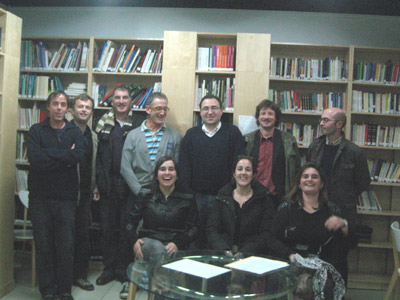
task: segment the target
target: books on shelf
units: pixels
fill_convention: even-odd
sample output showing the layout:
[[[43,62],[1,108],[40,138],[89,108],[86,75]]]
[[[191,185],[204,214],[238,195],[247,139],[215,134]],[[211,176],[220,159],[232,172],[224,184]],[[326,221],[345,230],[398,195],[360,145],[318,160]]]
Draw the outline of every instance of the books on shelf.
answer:
[[[317,80],[333,80],[338,81],[343,80],[347,80],[348,69],[348,65],[346,61],[337,57],[335,58],[328,57],[323,59],[297,58],[280,57],[271,57],[270,62],[270,76],[273,78],[296,79]]]
[[[400,147],[400,126],[391,126],[379,125],[371,123],[366,124],[352,124],[351,129],[350,140],[354,142],[355,144],[365,146],[395,147],[395,148]]]
[[[363,210],[371,210],[378,211],[382,210],[382,208],[378,199],[374,191],[370,190],[369,191],[365,191],[361,193],[358,197],[358,201],[357,208]]]
[[[400,114],[400,94],[389,93],[366,92],[355,90],[353,90],[352,105],[352,111],[355,112],[383,113],[388,114]]]
[[[17,144],[16,154],[16,158],[17,162],[24,163],[25,163],[28,161],[27,156],[27,148],[26,144],[25,133],[19,132],[17,134],[17,141],[16,146]]]
[[[21,48],[21,70],[36,70],[67,71],[71,72],[76,71],[88,71],[88,65],[89,52],[88,44],[84,41],[80,41],[77,43],[62,43],[57,51],[50,51],[45,43],[41,41],[23,40]]]
[[[23,170],[17,169],[16,172],[16,176],[17,192],[22,191],[27,191],[28,189],[28,172],[27,170]]]
[[[52,79],[50,76],[40,76],[36,75],[20,74],[19,91],[19,97],[38,98],[47,98],[50,93],[59,90],[63,90],[62,84],[58,76],[54,76]]]
[[[368,166],[370,173],[371,179],[372,181],[381,182],[396,183],[400,183],[400,163],[385,161],[378,159],[374,159],[376,160],[368,160]]]
[[[126,44],[119,45],[108,39],[104,44],[100,55],[96,54],[94,57],[94,66],[93,71],[103,72],[138,73],[147,73],[162,74],[163,43],[161,43],[158,49],[141,48],[136,45],[129,46]]]
[[[40,118],[40,111],[32,108],[27,108],[21,107],[19,111],[19,128],[22,129],[28,129],[34,124],[39,122]]]
[[[198,54],[197,69],[200,71],[234,71],[235,53],[235,47],[231,45],[212,45],[212,47],[198,47]]]
[[[86,83],[82,83],[72,82],[72,83],[68,85],[67,89],[65,89],[65,93],[70,97],[74,97],[87,92],[87,85]]]
[[[222,103],[222,108],[225,110],[233,110],[234,100],[235,82],[235,78],[228,77],[223,79],[204,79],[200,81],[196,93],[196,103],[195,108],[199,108],[199,104],[201,99],[205,96],[210,94],[215,95],[219,97]]]
[[[306,92],[290,90],[288,91],[282,91],[270,89],[269,92],[269,99],[280,105],[282,112],[297,112],[318,113],[322,113],[323,110],[327,108],[334,107],[343,108],[343,104],[346,97],[346,93],[322,92]]]
[[[354,65],[354,69],[353,73],[354,80],[370,82],[382,83],[393,84],[399,84],[400,80],[399,75],[399,70],[400,64],[394,64],[390,59],[384,63],[364,62],[359,62]]]
[[[313,125],[306,124],[287,122],[281,122],[279,125],[279,129],[291,133],[296,139],[298,145],[301,146],[308,147],[313,141],[315,139],[322,134],[320,125],[316,126],[311,126]]]

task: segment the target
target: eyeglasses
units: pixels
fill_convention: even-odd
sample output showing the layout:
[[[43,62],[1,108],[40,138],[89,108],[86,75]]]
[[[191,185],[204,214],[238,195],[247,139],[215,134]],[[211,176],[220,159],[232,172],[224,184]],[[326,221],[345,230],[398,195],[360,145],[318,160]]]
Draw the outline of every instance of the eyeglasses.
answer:
[[[164,111],[165,112],[169,111],[169,107],[162,107],[158,106],[154,107],[155,106],[150,106],[151,109],[156,112]]]
[[[120,96],[114,96],[113,99],[116,100],[130,100],[131,99],[130,96],[126,95],[122,97]]]
[[[336,122],[337,120],[326,118],[321,118],[320,120],[319,118],[319,123],[328,123],[328,122],[332,121]]]
[[[202,108],[201,109],[202,112],[207,112],[211,109],[212,112],[215,112],[221,109],[221,108],[216,106],[208,107],[207,106]]]

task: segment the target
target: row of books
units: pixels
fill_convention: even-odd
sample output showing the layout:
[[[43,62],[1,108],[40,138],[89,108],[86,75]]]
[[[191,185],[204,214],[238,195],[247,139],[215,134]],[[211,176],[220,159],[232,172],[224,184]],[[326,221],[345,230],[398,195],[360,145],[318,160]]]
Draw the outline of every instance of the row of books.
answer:
[[[17,192],[22,191],[24,191],[28,190],[28,180],[27,182],[28,176],[28,171],[26,170],[16,169],[16,178]]]
[[[20,132],[18,132],[17,135],[17,141],[16,146],[17,144],[16,153],[16,161],[22,163],[24,163],[28,161],[27,157],[27,153],[26,138],[24,133]]]
[[[354,80],[367,81],[377,82],[382,83],[396,84],[400,83],[399,70],[399,64],[394,64],[390,59],[384,63],[360,62],[355,64],[354,69]]]
[[[352,105],[352,111],[357,112],[364,112],[392,114],[400,114],[400,94],[391,93],[387,93],[365,92],[361,91],[353,90]]]
[[[161,43],[158,49],[146,49],[133,45],[130,47],[126,44],[118,45],[112,41],[108,40],[103,46],[100,56],[97,55],[97,51],[95,51],[94,67],[93,71],[104,72],[140,73],[151,73],[160,74],[162,70],[163,44]]]
[[[39,122],[40,120],[40,110],[39,110],[32,108],[25,108],[21,107],[19,111],[19,128],[22,129],[28,129],[34,124]]]
[[[382,208],[378,199],[374,191],[370,190],[369,191],[365,191],[361,193],[358,197],[358,199],[357,208],[361,210],[371,210],[378,211],[382,210]]]
[[[387,126],[368,123],[366,124],[352,124],[350,137],[353,142],[358,145],[369,146],[394,147],[400,147],[400,126]]]
[[[47,45],[41,41],[23,40],[21,48],[21,70],[28,69],[53,70],[64,71],[87,71],[88,69],[89,48],[87,42],[70,43],[66,44],[62,42],[57,52],[53,52],[49,51]]]
[[[316,138],[322,134],[320,125],[315,126],[302,124],[300,123],[285,122],[281,122],[279,125],[279,129],[291,133],[296,139],[298,146],[308,147],[313,141]]]
[[[201,99],[205,96],[210,94],[215,95],[219,97],[222,103],[222,108],[226,110],[233,110],[234,100],[235,82],[235,78],[228,77],[224,79],[203,79],[199,84],[196,95],[196,108],[199,108],[199,104]]]
[[[320,92],[306,92],[290,90],[291,91],[283,91],[269,89],[269,99],[280,105],[282,112],[297,112],[320,113],[325,109],[331,107],[336,107],[343,108],[343,104],[347,93]]]
[[[380,159],[377,159],[373,160],[368,160],[368,165],[370,173],[371,179],[373,181],[382,182],[395,183],[399,183],[400,181],[400,163],[385,161],[384,161]]]
[[[145,107],[147,99],[151,93],[156,92],[161,92],[161,82],[156,82],[153,87],[147,87],[140,85],[132,85],[128,86],[132,100],[132,109],[140,109]],[[99,85],[95,84],[93,86],[94,89],[97,89],[97,94],[96,99],[94,98],[96,104],[97,102],[97,107],[111,107],[112,97],[115,89],[113,89],[101,99],[99,97]]]
[[[231,45],[212,45],[212,47],[198,47],[198,59],[197,66],[198,70],[221,71],[234,71],[235,53],[235,47]]]
[[[284,57],[271,57],[270,62],[270,76],[274,78],[299,79],[318,80],[347,80],[348,66],[345,60],[339,59],[338,57],[334,58],[329,57],[324,59],[293,58]]]
[[[70,97],[75,97],[81,94],[86,93],[87,89],[87,84],[83,83],[71,82],[65,90],[65,93]]]
[[[41,76],[35,75],[21,74],[19,82],[19,97],[38,98],[46,98],[51,92],[59,90],[63,90],[63,87],[61,81],[57,75],[52,78],[49,76]]]

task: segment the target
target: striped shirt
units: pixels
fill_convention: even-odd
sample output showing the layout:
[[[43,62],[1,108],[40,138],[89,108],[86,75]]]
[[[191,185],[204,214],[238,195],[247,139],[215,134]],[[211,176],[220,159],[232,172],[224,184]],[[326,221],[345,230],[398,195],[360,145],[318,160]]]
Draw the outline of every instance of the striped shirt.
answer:
[[[146,142],[151,163],[154,165],[156,160],[156,158],[160,144],[161,141],[164,134],[165,128],[166,128],[164,123],[156,132],[154,132],[149,128],[146,125],[146,120],[142,123],[141,127],[141,131],[143,131],[145,135]]]

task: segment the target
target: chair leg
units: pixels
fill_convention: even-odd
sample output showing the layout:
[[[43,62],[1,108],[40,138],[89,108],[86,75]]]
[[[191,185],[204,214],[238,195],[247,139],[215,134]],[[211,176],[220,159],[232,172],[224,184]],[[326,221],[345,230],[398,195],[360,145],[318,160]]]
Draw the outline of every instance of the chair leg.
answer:
[[[34,240],[33,239],[31,244],[32,250],[31,248],[32,256],[32,288],[35,288],[36,286],[36,252]]]
[[[384,300],[389,300],[394,287],[396,283],[398,276],[399,278],[398,272],[399,271],[395,268],[387,290],[385,294]]]
[[[136,285],[132,282],[130,282],[129,286],[129,290],[127,300],[134,300],[135,298],[136,293],[137,289]]]

